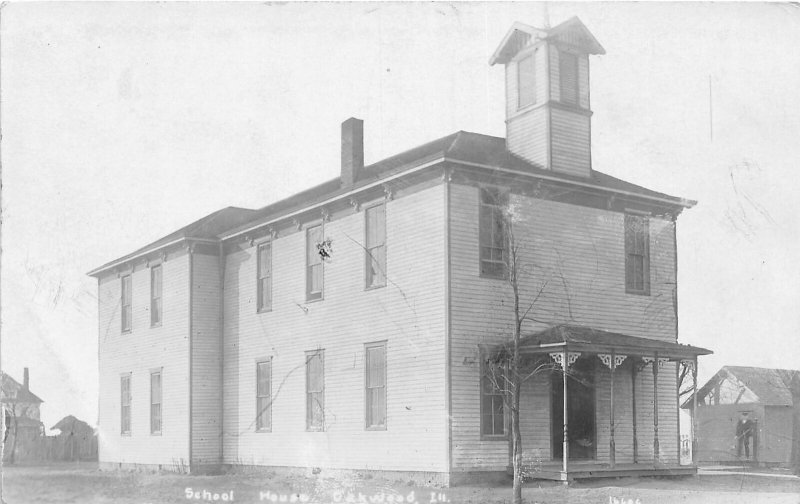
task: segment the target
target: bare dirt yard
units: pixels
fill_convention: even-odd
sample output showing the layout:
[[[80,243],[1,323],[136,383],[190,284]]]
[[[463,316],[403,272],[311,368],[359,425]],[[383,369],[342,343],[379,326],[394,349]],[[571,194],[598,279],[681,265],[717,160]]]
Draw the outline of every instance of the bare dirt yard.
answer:
[[[323,473],[306,477],[284,476],[268,472],[253,474],[228,474],[216,476],[197,476],[98,471],[96,465],[72,463],[39,467],[4,467],[4,500],[9,504],[42,503],[107,503],[142,504],[224,502],[253,503],[266,502],[351,503],[406,503],[427,504],[444,502],[474,504],[510,502],[511,487],[466,486],[454,488],[433,488],[416,486],[409,482],[383,480],[366,476],[345,479],[328,477]],[[526,503],[666,504],[671,503],[721,504],[738,503],[783,503],[800,504],[800,479],[754,474],[715,474],[678,479],[630,478],[576,482],[567,487],[552,482],[531,482],[523,489]]]

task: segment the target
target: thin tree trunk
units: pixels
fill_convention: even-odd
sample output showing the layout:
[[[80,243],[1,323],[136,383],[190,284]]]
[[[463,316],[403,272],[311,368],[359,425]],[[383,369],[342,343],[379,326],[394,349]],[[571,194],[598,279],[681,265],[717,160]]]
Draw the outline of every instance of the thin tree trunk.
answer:
[[[512,417],[513,455],[513,470],[514,474],[513,485],[513,504],[522,504],[522,440],[520,428],[520,419],[519,415],[521,398],[520,345],[522,321],[520,317],[518,271],[516,260],[518,256],[511,226],[509,222],[509,252],[510,266],[509,277],[511,281],[514,299],[514,324],[512,367],[512,388],[513,392],[511,413]]]

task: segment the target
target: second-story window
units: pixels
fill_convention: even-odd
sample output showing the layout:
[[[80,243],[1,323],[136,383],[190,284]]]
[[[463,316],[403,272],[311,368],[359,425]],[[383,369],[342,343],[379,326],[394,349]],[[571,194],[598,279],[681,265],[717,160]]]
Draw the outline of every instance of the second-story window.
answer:
[[[257,311],[267,311],[271,309],[272,303],[272,258],[271,243],[263,243],[258,246],[257,253],[258,258],[257,273]]]
[[[128,332],[132,330],[132,288],[131,275],[126,275],[121,278],[121,328],[122,332]]]
[[[508,200],[508,195],[496,188],[481,188],[480,193],[479,224],[480,260],[480,272],[482,276],[501,278],[505,277],[506,267],[507,242],[506,233],[505,213]]]
[[[369,288],[385,286],[386,282],[386,238],[385,205],[381,204],[366,209],[366,235],[365,239],[366,243],[366,287]]]
[[[535,73],[535,53],[525,57],[518,62],[517,86],[518,92],[518,108],[521,109],[536,102]]]
[[[625,243],[625,274],[626,292],[635,294],[650,295],[650,264],[649,241],[649,224],[646,217],[634,215],[625,215],[624,223]]]
[[[306,234],[306,254],[307,258],[306,271],[306,285],[307,283],[306,296],[307,301],[321,299],[323,295],[323,262],[320,253],[319,245],[323,243],[323,230],[322,225],[317,225],[308,228]]]
[[[563,51],[559,51],[560,99],[561,102],[569,105],[578,105],[579,87],[578,57],[575,54]]]
[[[160,325],[162,321],[162,265],[157,265],[151,268],[151,301],[150,305],[151,321],[151,325],[154,326]]]

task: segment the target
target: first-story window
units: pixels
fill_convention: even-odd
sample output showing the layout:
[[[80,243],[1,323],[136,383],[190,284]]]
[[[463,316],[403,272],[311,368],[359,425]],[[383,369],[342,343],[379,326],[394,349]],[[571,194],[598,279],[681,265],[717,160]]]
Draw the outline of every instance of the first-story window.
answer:
[[[158,371],[151,372],[150,395],[150,414],[151,434],[161,434],[162,428],[162,374],[160,370]]]
[[[256,431],[267,432],[271,430],[271,360],[265,360],[256,363],[256,378],[257,382],[256,391]]]
[[[503,378],[496,368],[484,365],[482,366],[481,383],[481,398],[480,402],[481,414],[481,434],[484,436],[505,436],[505,419],[504,394],[500,384],[503,383]]]
[[[386,423],[386,342],[379,342],[365,345],[365,424],[367,429],[386,429]]]
[[[324,430],[324,350],[317,350],[306,353],[306,417],[307,430],[316,431]]]
[[[120,402],[121,406],[120,411],[120,430],[121,434],[126,435],[130,434],[131,430],[131,374],[126,374],[121,376],[120,383]]]

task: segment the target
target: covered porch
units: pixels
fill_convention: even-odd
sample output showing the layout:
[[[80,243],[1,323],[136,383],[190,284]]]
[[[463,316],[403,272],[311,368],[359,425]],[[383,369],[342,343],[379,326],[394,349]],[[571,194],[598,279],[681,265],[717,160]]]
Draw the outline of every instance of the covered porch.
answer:
[[[680,465],[680,432],[678,418],[679,368],[684,365],[691,373],[693,390],[697,388],[697,357],[713,352],[702,348],[571,325],[560,325],[523,337],[520,343],[520,357],[548,364],[548,380],[540,379],[536,387],[549,389],[548,393],[538,392],[526,393],[524,384],[522,401],[533,403],[520,407],[520,425],[524,425],[526,412],[549,409],[549,448],[541,442],[543,449],[523,452],[524,477],[565,481],[580,478],[614,477],[648,475],[686,475],[696,473],[695,459],[688,465]],[[509,356],[509,344],[495,348],[495,355]],[[509,450],[509,469],[511,465],[511,450]],[[527,441],[523,434],[523,450]]]

